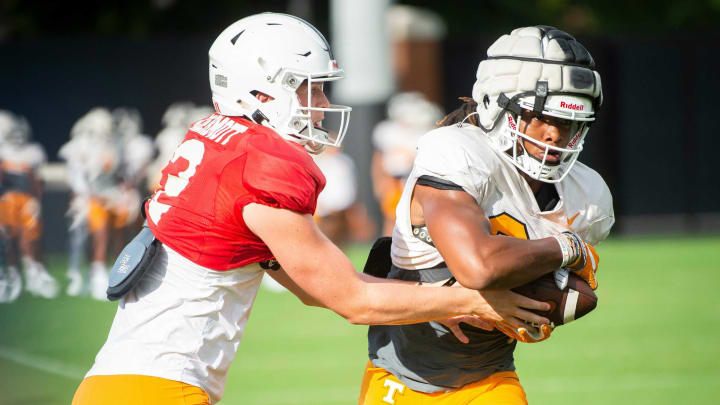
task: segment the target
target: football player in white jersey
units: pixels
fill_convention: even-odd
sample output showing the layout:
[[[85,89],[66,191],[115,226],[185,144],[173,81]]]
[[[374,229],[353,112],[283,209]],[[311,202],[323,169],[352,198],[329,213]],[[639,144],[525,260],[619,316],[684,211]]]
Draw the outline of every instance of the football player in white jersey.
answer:
[[[163,129],[155,136],[155,147],[158,153],[154,160],[150,164],[147,169],[147,188],[151,193],[155,191],[161,178],[161,170],[172,157],[177,147],[182,141],[190,124],[195,121],[190,118],[193,112],[196,108],[192,102],[175,102],[168,107],[164,113],[162,119]],[[210,115],[213,111],[209,111],[205,116]]]
[[[109,202],[110,209],[117,213],[122,213],[123,221],[110,228],[111,243],[109,243],[111,255],[118,254],[126,242],[126,232],[136,233],[142,223],[140,213],[141,199],[141,192],[145,195],[145,183],[148,167],[154,158],[155,148],[153,140],[149,136],[142,134],[142,119],[138,110],[134,108],[119,107],[112,110],[114,131],[114,139],[117,144],[118,152],[120,159],[120,167],[116,179],[117,199]]]
[[[15,300],[20,295],[22,288],[22,280],[16,268],[12,269],[13,273],[7,266],[7,250],[9,243],[8,233],[4,225],[0,225],[0,303],[11,302]],[[14,114],[5,110],[0,110],[0,143],[1,145],[14,128],[15,124]],[[2,170],[0,170],[0,193],[3,193],[2,180]]]
[[[110,227],[122,227],[126,224],[127,211],[116,203],[121,197],[117,187],[121,162],[118,144],[114,131],[112,114],[107,108],[95,107],[79,119],[71,129],[70,141],[61,147],[58,155],[67,162],[68,181],[73,192],[69,213],[72,219],[70,228],[71,238],[71,247],[70,262],[67,275],[70,280],[67,290],[68,295],[75,296],[84,292],[83,279],[80,267],[85,254],[84,241],[89,233],[92,240],[92,255],[89,273],[89,294],[96,300],[106,300],[105,293],[108,283],[106,260]]]
[[[157,249],[139,282],[123,296],[107,340],[74,397],[72,405],[148,403],[158,404],[217,403],[222,397],[229,367],[236,353],[263,274],[267,272],[307,304],[329,308],[356,324],[405,323],[440,319],[459,314],[475,314],[491,320],[507,319],[513,314],[527,321],[548,321],[520,307],[547,310],[548,304],[501,292],[494,295],[503,298],[491,305],[479,292],[464,288],[418,287],[416,283],[379,279],[355,271],[348,258],[320,232],[312,217],[326,179],[307,153],[320,153],[328,146],[339,147],[346,131],[349,107],[330,104],[324,92],[324,83],[343,78],[325,38],[309,23],[286,14],[264,13],[244,18],[224,30],[210,48],[209,77],[216,113],[193,124],[164,170],[157,192],[146,205],[148,230],[156,239],[139,250]],[[339,114],[338,130],[329,130],[322,125],[326,114]],[[118,269],[126,274],[130,267],[123,259]]]
[[[40,259],[40,240],[42,229],[41,214],[42,182],[37,174],[38,169],[46,162],[46,156],[41,144],[30,142],[31,129],[26,119],[20,116],[15,116],[13,125],[0,142],[0,157],[2,176],[2,196],[0,200],[0,222],[9,236],[7,248],[7,271],[9,278],[17,280],[17,257],[14,247],[20,252],[23,272],[25,279],[25,289],[32,294],[46,298],[53,298],[57,296],[59,288],[56,281],[47,271]],[[11,301],[17,298],[17,284],[14,285],[7,299]]]
[[[497,40],[487,51],[488,58],[480,63],[471,99],[444,119],[441,126],[420,138],[416,160],[398,205],[391,249],[392,266],[387,278],[451,285],[456,283],[485,292],[511,289],[555,271],[559,288],[569,271],[575,271],[595,289],[598,257],[593,246],[606,238],[614,221],[611,194],[599,174],[576,160],[603,98],[600,78],[590,53],[570,35],[547,25],[517,29]],[[496,330],[489,331],[452,322],[370,327],[368,337],[370,360],[363,378],[360,405],[392,403],[397,405],[422,403],[507,404],[527,404],[526,396],[515,372],[513,353],[517,341],[532,343],[548,339],[554,325],[542,324],[537,327],[504,321],[495,323]],[[451,332],[464,334],[462,343],[453,337]]]
[[[371,240],[377,229],[369,216],[365,205],[357,199],[357,170],[352,158],[337,148],[333,148],[317,155],[313,155],[314,160],[323,173],[327,181],[326,186],[319,196],[315,216],[319,227],[324,234],[340,247],[344,247],[350,242],[359,242]]]
[[[428,100],[420,92],[403,92],[395,95],[389,100],[387,109],[388,119],[377,124],[373,130],[372,139],[375,152],[372,159],[371,172],[373,191],[380,206],[383,217],[382,235],[391,235],[395,220],[395,209],[402,193],[405,181],[411,170],[416,151],[418,139],[424,134],[434,128],[436,124],[442,117],[443,112],[439,106]]]

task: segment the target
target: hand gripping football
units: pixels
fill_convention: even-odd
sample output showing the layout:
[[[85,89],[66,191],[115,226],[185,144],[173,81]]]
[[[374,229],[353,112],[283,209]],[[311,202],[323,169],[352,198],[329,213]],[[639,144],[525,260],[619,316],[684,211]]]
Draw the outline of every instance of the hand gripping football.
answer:
[[[558,289],[552,272],[524,285],[512,289],[512,291],[536,300],[550,303],[552,308],[548,311],[532,311],[539,315],[547,317],[553,327],[565,324],[580,318],[595,309],[598,299],[596,295],[587,282],[573,272],[570,272],[567,286],[562,290]]]

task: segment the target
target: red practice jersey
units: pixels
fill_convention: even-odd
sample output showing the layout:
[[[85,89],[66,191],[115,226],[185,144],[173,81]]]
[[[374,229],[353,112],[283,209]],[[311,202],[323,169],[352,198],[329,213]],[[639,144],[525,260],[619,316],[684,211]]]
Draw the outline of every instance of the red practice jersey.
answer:
[[[217,270],[226,270],[271,259],[273,255],[263,241],[250,231],[243,220],[242,212],[244,205],[256,203],[306,214],[314,214],[318,196],[326,184],[322,173],[301,145],[285,141],[271,129],[242,118],[214,114],[193,124],[170,161],[163,170],[159,187],[146,206],[148,223],[156,238],[188,259],[202,266]]]

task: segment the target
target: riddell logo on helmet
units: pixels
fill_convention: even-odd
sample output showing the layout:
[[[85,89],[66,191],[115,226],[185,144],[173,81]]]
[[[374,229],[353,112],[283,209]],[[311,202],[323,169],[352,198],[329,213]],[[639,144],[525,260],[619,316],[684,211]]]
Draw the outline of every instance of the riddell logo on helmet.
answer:
[[[512,117],[513,116],[507,115],[508,123],[512,130],[517,130],[516,124],[515,123]]]
[[[560,107],[563,108],[579,111],[583,111],[584,109],[584,105],[580,104],[572,103],[566,103],[565,101],[561,101],[560,103]]]
[[[578,141],[581,135],[581,133],[582,131],[577,132],[575,135],[569,142],[567,146],[567,148],[574,148],[575,145]]]

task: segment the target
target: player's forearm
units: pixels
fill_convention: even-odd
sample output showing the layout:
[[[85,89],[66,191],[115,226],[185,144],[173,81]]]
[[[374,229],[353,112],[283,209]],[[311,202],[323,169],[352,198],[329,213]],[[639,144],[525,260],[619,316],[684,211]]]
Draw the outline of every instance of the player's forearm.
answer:
[[[529,240],[504,236],[496,236],[485,234],[479,226],[455,226],[451,235],[447,226],[430,228],[436,246],[456,279],[465,287],[479,290],[490,289],[509,289],[535,279],[560,267],[563,255],[555,238],[548,238],[536,240]]]
[[[396,280],[386,280],[386,282],[371,282],[363,281],[361,290],[347,298],[342,304],[332,309],[353,324],[371,325],[386,324],[409,324],[441,319],[461,314],[473,314],[482,315],[481,305],[484,301],[478,292],[462,288],[420,287],[407,282],[400,282]]]
[[[484,244],[478,251],[478,255],[483,264],[483,281],[480,289],[506,289],[515,287],[536,279],[560,267],[562,260],[562,254],[557,241],[553,238],[547,238],[535,240],[529,240],[500,236],[491,236],[487,238],[488,243]]]

